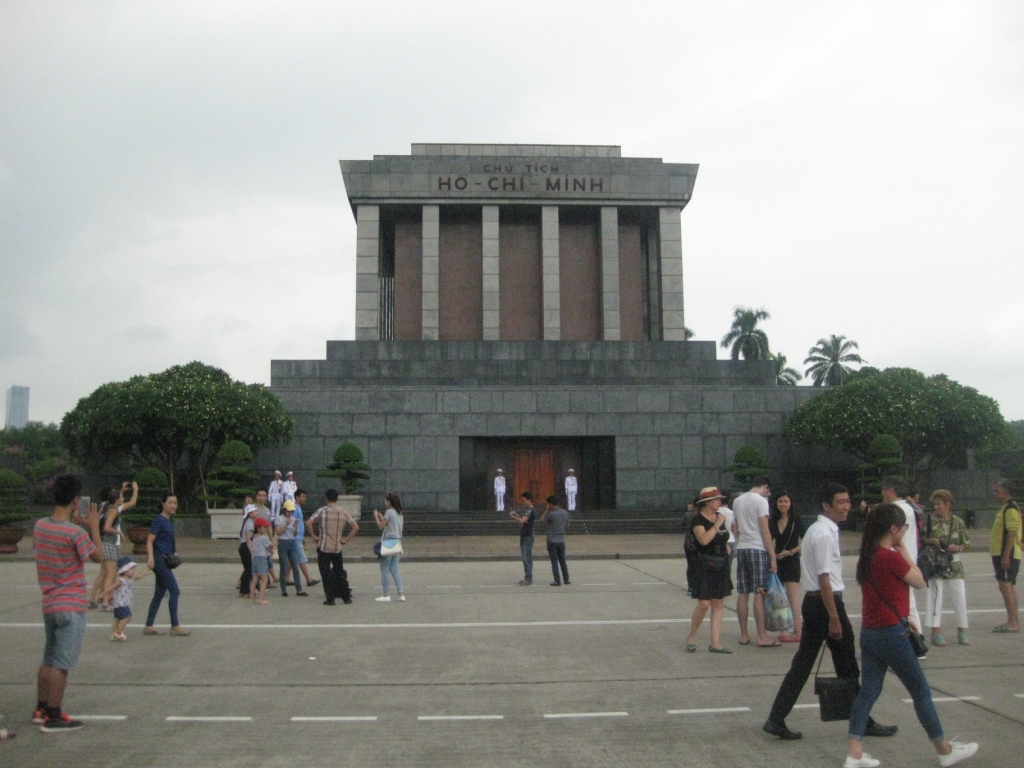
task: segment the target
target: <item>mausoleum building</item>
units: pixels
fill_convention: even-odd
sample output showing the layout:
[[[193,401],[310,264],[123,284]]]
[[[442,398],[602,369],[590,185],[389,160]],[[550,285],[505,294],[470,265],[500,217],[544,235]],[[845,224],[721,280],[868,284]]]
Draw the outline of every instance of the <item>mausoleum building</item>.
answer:
[[[338,445],[349,440],[361,446],[373,471],[365,492],[376,505],[386,489],[400,491],[409,509],[444,511],[494,509],[491,478],[502,467],[512,500],[526,489],[541,497],[560,491],[569,468],[579,477],[578,509],[683,509],[700,486],[722,482],[723,471],[740,445],[758,444],[778,466],[795,460],[780,431],[786,415],[813,392],[774,385],[774,363],[717,360],[714,341],[685,341],[682,215],[693,194],[699,166],[622,156],[619,146],[463,144],[413,144],[411,154],[340,162],[356,226],[355,341],[328,341],[325,360],[273,360],[271,386],[297,422],[292,445],[265,460],[292,470],[316,491],[315,472],[324,468]]]

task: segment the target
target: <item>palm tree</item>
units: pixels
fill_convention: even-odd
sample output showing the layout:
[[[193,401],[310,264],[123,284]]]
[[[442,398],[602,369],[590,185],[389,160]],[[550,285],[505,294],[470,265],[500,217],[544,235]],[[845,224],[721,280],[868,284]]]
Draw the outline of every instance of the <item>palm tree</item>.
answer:
[[[741,354],[745,360],[763,360],[771,357],[767,334],[756,326],[760,321],[770,319],[770,315],[763,307],[756,310],[737,306],[734,310],[734,318],[730,331],[723,338],[720,345],[724,348],[731,348],[731,359],[738,360]]]
[[[812,379],[813,386],[834,386],[842,383],[853,371],[845,363],[855,363],[862,364],[866,362],[859,354],[852,351],[858,349],[858,343],[840,335],[830,335],[829,339],[821,338],[809,351],[809,355],[803,363],[810,365],[804,373]]]
[[[787,367],[787,359],[785,355],[781,354],[773,354],[772,358],[775,364],[775,376],[777,385],[794,386],[803,378],[799,372],[795,369]]]

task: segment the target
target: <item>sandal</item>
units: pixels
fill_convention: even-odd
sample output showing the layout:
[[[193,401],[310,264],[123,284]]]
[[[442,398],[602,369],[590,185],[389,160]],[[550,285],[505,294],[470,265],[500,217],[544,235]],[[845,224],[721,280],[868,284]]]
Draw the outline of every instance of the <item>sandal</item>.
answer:
[[[716,648],[709,644],[708,649],[709,653],[722,654],[731,654],[733,653],[729,647]]]
[[[937,647],[947,647],[948,643],[945,639],[942,634],[932,634],[931,639],[931,645]]]
[[[685,650],[690,653],[695,653],[697,649],[696,643],[686,643]]]
[[[1004,624],[993,628],[992,632],[997,634],[1010,633],[1019,633],[1020,629],[1011,629]]]
[[[958,637],[958,644],[962,646],[970,646],[971,644],[968,639],[966,632],[958,632],[957,639]]]

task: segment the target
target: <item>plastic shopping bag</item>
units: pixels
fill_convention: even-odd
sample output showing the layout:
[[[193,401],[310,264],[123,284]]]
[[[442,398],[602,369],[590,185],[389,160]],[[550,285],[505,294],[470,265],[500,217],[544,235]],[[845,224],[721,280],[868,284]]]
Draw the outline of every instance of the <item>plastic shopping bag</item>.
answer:
[[[782,632],[791,633],[794,628],[794,621],[792,609],[789,602],[785,588],[777,575],[773,573],[770,577],[765,599],[765,620],[766,630],[770,632]]]

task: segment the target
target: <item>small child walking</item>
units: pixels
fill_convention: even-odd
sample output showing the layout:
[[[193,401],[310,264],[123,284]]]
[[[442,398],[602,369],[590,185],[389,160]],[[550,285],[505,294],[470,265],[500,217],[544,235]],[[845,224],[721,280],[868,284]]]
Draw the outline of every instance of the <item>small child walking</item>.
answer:
[[[144,565],[140,571],[135,562],[129,557],[120,557],[117,562],[117,579],[114,587],[103,597],[113,605],[114,616],[111,640],[123,642],[127,640],[124,630],[131,620],[135,581],[141,579],[149,572],[149,568]]]
[[[265,598],[265,594],[270,578],[270,564],[274,545],[268,534],[270,523],[263,517],[255,519],[255,533],[250,540],[250,550],[252,554],[252,582],[250,590],[250,598],[254,604],[264,605],[268,602]]]

